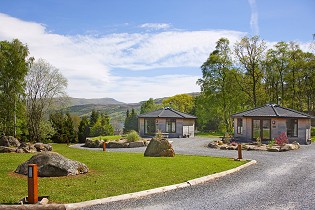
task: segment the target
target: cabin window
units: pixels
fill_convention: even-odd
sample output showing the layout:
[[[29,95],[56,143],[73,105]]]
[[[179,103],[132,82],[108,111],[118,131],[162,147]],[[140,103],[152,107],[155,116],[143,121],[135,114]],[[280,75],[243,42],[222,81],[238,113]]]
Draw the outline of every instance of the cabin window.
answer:
[[[287,119],[286,126],[287,124],[287,136],[290,137],[297,137],[298,135],[298,119]]]
[[[167,119],[166,122],[166,132],[169,133],[175,133],[176,131],[176,119]]]
[[[241,118],[237,118],[237,134],[242,134],[243,128],[243,119]]]

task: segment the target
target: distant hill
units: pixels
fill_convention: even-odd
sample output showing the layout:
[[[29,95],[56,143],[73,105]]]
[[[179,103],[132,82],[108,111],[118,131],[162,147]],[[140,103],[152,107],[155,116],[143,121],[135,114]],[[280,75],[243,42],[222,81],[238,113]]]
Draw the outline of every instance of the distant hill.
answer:
[[[90,116],[92,110],[95,110],[105,114],[109,115],[111,119],[111,123],[115,129],[122,129],[126,115],[127,110],[135,109],[136,113],[140,113],[141,104],[146,101],[142,101],[138,103],[126,103],[120,102],[112,98],[96,98],[92,99],[76,98],[69,98],[69,104],[67,108],[62,110],[68,112],[71,114],[76,115],[81,117],[84,116]],[[164,99],[169,97],[160,98],[154,99],[156,104],[161,104]],[[190,95],[195,96],[199,95],[199,93],[187,93]]]
[[[80,98],[70,98],[70,106],[84,105],[91,104],[103,105],[120,104],[125,104],[122,102],[120,102],[112,98],[94,98],[90,99]]]

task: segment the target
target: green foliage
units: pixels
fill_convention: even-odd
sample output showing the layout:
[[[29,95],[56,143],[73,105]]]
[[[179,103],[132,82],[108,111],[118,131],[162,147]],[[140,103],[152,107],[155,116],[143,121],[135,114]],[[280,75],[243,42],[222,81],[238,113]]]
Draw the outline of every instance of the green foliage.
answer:
[[[131,114],[127,109],[126,116],[124,124],[124,133],[128,133],[130,131],[134,130],[138,130],[138,119],[137,114],[136,114],[134,109],[132,109]]]
[[[74,128],[72,119],[69,113],[68,113],[64,115],[61,111],[53,113],[50,116],[50,121],[52,125],[55,130],[55,134],[51,138],[53,142],[58,143],[68,143],[66,144],[73,143],[77,143],[78,141],[78,137],[77,133]]]
[[[105,136],[109,135],[113,135],[114,134],[114,130],[111,124],[110,123],[110,119],[108,115],[100,114],[97,111],[97,115],[98,117],[95,124],[94,122],[92,126],[90,121],[90,136],[92,136],[92,137],[104,135]],[[93,119],[92,116],[91,114],[91,119]]]
[[[139,134],[135,131],[133,130],[131,130],[126,136],[127,141],[130,142],[135,142],[139,140],[140,138]]]
[[[176,110],[181,112],[188,113],[192,114],[192,112],[194,109],[195,104],[194,103],[194,99],[191,95],[185,94],[179,94],[174,96],[163,100],[162,103],[164,107],[168,107],[168,106]]]
[[[93,109],[90,117],[90,126],[92,127],[96,124],[98,119],[99,119],[99,112]]]
[[[22,100],[24,93],[24,89],[25,85],[24,80],[27,74],[30,61],[26,59],[29,53],[27,45],[22,44],[19,40],[15,39],[11,42],[5,41],[0,41],[0,132],[6,135],[16,135],[17,128],[16,119],[23,119],[24,111],[24,103]]]
[[[143,154],[130,153],[108,152],[105,153],[86,150],[69,148],[65,145],[57,144],[53,144],[53,150],[68,158],[82,162],[88,166],[90,170],[88,174],[77,176],[70,176],[54,178],[39,178],[39,191],[41,195],[50,195],[49,200],[53,203],[73,203],[113,196],[156,188],[184,182],[193,179],[231,169],[247,162],[235,161],[229,158],[223,158],[200,156],[177,155],[173,158],[165,158],[161,157],[149,158],[143,156]],[[12,175],[12,171],[14,171],[19,164],[29,159],[34,154],[21,154],[9,153],[11,154],[0,153],[0,160],[1,164],[0,173],[0,178],[1,182],[0,189],[0,203],[6,203],[13,204],[23,197],[27,194],[27,180],[26,176]],[[84,189],[84,193],[78,193],[78,189]],[[12,190],[12,183],[14,183],[14,193]]]
[[[268,142],[268,146],[270,149],[273,145],[274,147],[275,141],[274,137],[273,139]]]
[[[141,106],[140,110],[140,114],[143,114],[151,112],[159,109],[160,107],[161,109],[161,106],[156,104],[155,103],[153,99],[154,98],[150,98],[149,100],[144,102]]]
[[[119,135],[115,135],[111,136],[99,136],[91,138],[88,139],[95,140],[104,140],[105,142],[109,141],[113,141],[120,140],[121,138],[121,136]]]
[[[162,131],[161,130],[157,130],[157,132],[156,132],[154,137],[156,138],[154,139],[162,139],[163,137]]]
[[[40,122],[39,131],[41,142],[46,143],[52,142],[51,141],[52,136],[54,136],[55,132],[56,134],[54,127],[53,129],[52,125],[50,121],[42,121]]]
[[[80,122],[78,129],[78,140],[80,143],[84,143],[86,139],[86,138],[90,136],[90,130],[89,121],[87,117],[88,116],[83,116]]]
[[[276,44],[265,53],[266,45],[257,35],[253,37],[243,37],[241,41],[236,43],[233,50],[235,55],[236,61],[232,60],[228,40],[224,38],[218,40],[216,48],[211,54],[201,67],[203,77],[197,81],[201,88],[201,94],[196,99],[196,113],[198,130],[203,131],[208,131],[233,132],[233,126],[230,116],[235,113],[259,106],[269,103],[279,104],[286,107],[309,113],[315,113],[315,56],[313,53],[303,52],[297,44],[293,42],[280,42]]]

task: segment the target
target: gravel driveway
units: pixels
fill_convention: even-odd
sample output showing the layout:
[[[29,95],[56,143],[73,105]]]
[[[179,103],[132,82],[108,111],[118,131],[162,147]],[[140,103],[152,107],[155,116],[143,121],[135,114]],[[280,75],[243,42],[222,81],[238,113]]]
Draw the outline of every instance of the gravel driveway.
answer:
[[[114,202],[96,206],[84,208],[85,210],[108,209],[123,209],[127,210],[136,209],[154,210],[167,209],[252,209],[315,209],[315,144],[303,146],[299,150],[280,153],[263,152],[253,151],[243,151],[243,158],[257,160],[257,164],[244,169],[235,173],[207,183],[154,195],[144,197],[140,199],[131,199],[126,201]],[[237,151],[224,151],[207,148],[206,145],[213,139],[197,138],[189,138],[187,139],[173,139],[173,146],[176,154],[189,154],[232,157],[237,157]],[[144,152],[145,148],[135,148],[131,149],[108,149],[109,152],[115,151]]]

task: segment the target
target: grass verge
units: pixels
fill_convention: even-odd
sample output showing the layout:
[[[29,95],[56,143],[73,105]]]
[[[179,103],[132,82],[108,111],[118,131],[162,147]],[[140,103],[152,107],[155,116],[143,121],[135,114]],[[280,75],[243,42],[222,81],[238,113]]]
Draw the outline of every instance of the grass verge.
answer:
[[[103,140],[107,142],[108,141],[113,141],[118,140],[122,137],[119,135],[116,135],[112,136],[101,136],[89,138],[89,139],[94,140]]]
[[[173,158],[151,157],[144,157],[143,154],[107,152],[93,151],[69,148],[65,145],[53,144],[54,151],[69,158],[83,162],[89,167],[90,172],[84,175],[53,178],[39,178],[39,195],[49,195],[51,201],[57,203],[69,203],[78,202],[140,191],[183,182],[188,180],[223,171],[239,166],[245,163],[227,158],[223,158],[199,156],[177,155]],[[15,203],[23,197],[27,196],[27,180],[26,176],[16,174],[13,172],[19,164],[30,158],[33,154],[17,154],[13,153],[9,154],[1,153],[0,156],[1,165],[0,170],[0,203],[10,204]]]
[[[210,133],[206,132],[208,133],[204,132],[199,132],[194,134],[197,136],[204,137],[220,137],[224,136],[224,133],[218,132],[208,132]]]

